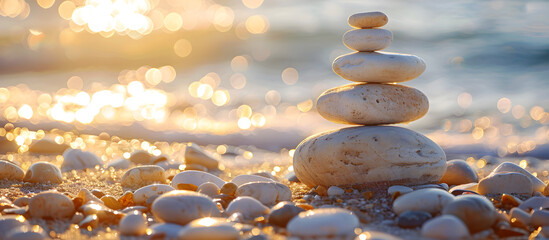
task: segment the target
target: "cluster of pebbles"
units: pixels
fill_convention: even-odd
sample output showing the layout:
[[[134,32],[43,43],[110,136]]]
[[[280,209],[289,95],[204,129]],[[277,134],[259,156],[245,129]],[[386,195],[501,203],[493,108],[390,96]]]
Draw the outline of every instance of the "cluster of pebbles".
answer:
[[[441,239],[494,239],[510,237],[526,238],[549,237],[549,188],[537,175],[512,162],[502,162],[490,172],[479,171],[462,159],[447,161],[438,146],[423,136],[404,128],[377,126],[362,126],[315,137],[307,151],[316,153],[300,160],[300,150],[295,150],[294,171],[283,178],[269,171],[273,168],[243,169],[221,167],[222,160],[197,144],[189,143],[185,147],[182,159],[174,159],[167,153],[155,155],[143,150],[134,149],[127,157],[109,161],[89,151],[74,149],[47,139],[36,140],[30,147],[30,153],[18,154],[20,160],[32,155],[40,160],[27,164],[18,161],[0,160],[0,240],[29,239],[79,239],[86,238],[109,239],[228,239],[348,239],[352,240],[418,238]],[[375,65],[379,61],[402,63],[397,68],[407,69],[408,73],[389,71],[364,73],[360,71],[339,73],[363,76],[367,84],[345,86],[324,95],[336,94],[350,105],[338,105],[338,110],[359,105],[353,96],[369,89],[373,95],[364,95],[366,102],[379,100],[384,110],[370,113],[380,118],[369,122],[370,116],[356,120],[350,115],[341,122],[365,125],[375,125],[411,121],[422,116],[427,107],[423,104],[418,113],[395,118],[394,114],[382,115],[403,100],[405,105],[410,103],[407,93],[412,93],[426,105],[426,98],[416,90],[396,85],[371,84],[373,80],[386,79],[385,74],[389,74],[393,80],[404,81],[418,76],[424,70],[411,71],[423,63],[418,57],[374,52],[389,45],[392,36],[388,30],[378,29],[388,21],[382,12],[354,14],[349,19],[350,25],[359,28],[345,34],[345,44],[358,51],[338,67],[343,69],[373,61],[376,69],[390,68],[386,63]],[[302,167],[312,168],[317,175],[303,174]],[[99,183],[97,188],[85,187],[87,182]],[[338,166],[327,160],[336,157]],[[388,161],[399,154],[401,158],[392,162]],[[411,68],[409,61],[420,64]],[[367,37],[374,42],[359,40]],[[357,93],[348,93],[353,89],[359,89]],[[335,114],[335,119],[346,114]],[[283,168],[292,169],[289,164]]]

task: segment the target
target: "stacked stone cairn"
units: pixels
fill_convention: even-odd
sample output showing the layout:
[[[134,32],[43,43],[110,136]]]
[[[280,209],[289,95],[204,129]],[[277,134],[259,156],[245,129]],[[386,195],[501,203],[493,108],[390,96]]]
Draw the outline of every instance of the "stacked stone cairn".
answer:
[[[343,35],[343,43],[355,52],[340,56],[333,62],[333,71],[342,77],[355,83],[332,88],[320,95],[317,101],[317,109],[321,116],[332,122],[353,125],[361,125],[317,134],[307,138],[300,143],[295,152],[293,161],[295,173],[299,180],[309,186],[342,186],[365,187],[395,184],[413,185],[438,182],[446,171],[446,156],[442,149],[435,143],[420,133],[405,128],[385,125],[411,122],[420,118],[428,112],[428,99],[423,93],[416,89],[398,84],[415,78],[424,72],[426,66],[422,58],[412,55],[378,51],[388,47],[392,41],[392,32],[382,28],[388,21],[387,15],[380,12],[367,12],[355,14],[349,17],[348,22],[354,28]]]

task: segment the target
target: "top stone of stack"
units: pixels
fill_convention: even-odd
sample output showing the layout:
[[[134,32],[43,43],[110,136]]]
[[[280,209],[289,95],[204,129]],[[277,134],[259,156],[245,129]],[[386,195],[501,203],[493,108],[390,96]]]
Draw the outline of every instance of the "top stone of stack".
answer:
[[[372,28],[381,27],[387,24],[388,22],[388,18],[384,13],[380,12],[367,12],[363,13],[358,13],[350,16],[348,20],[349,25],[355,28],[361,28],[363,29],[368,28]]]

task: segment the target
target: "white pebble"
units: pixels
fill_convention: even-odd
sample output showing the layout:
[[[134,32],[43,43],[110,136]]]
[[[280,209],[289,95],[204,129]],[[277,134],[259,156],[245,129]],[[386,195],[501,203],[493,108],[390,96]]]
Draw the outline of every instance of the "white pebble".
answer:
[[[241,196],[243,197],[238,197],[232,201],[230,203],[225,211],[227,215],[231,215],[235,213],[241,213],[244,217],[248,219],[252,219],[269,213],[270,209],[254,198],[246,196]]]
[[[436,214],[440,212],[446,205],[450,203],[454,200],[454,196],[447,192],[443,190],[434,188],[428,188],[414,191],[410,193],[404,195],[396,199],[393,203],[393,211],[398,215],[408,210],[415,210],[428,212],[432,214]]]
[[[436,217],[428,221],[422,226],[421,233],[422,237],[436,239],[467,239],[471,237],[468,230],[464,223],[458,218],[452,215],[441,215],[443,216]]]
[[[154,237],[158,236],[159,239],[177,239],[179,235],[180,232],[184,227],[178,224],[168,223],[156,223],[152,225],[148,228],[152,231],[150,235],[152,239],[157,239]]]
[[[4,160],[0,160],[0,180],[5,179],[5,180],[9,180],[22,181],[25,175],[25,173],[22,168],[13,163],[9,161]]]
[[[62,183],[63,180],[61,171],[58,167],[48,162],[37,162],[32,164],[27,171],[23,180],[26,182],[39,183],[44,183],[48,182],[53,183]]]
[[[204,217],[217,217],[221,216],[220,211],[215,203],[206,195],[190,191],[182,190],[175,190],[159,196],[153,203],[151,212],[159,221],[179,224],[184,225],[193,220]]]
[[[243,185],[239,186],[235,193],[236,196],[249,196],[255,198],[265,205],[273,205],[279,201],[286,201],[291,200],[291,192],[288,187],[283,184],[279,183],[259,182],[254,182],[250,183],[247,183]]]
[[[130,169],[125,172],[121,179],[122,186],[127,187],[140,187],[155,183],[165,183],[166,179],[164,169],[158,166],[154,165],[145,165],[141,166],[137,166]]]
[[[125,235],[129,235],[140,236],[145,234],[147,229],[147,221],[143,213],[142,213],[138,211],[134,211],[134,212],[130,214],[125,216],[120,220],[119,224],[119,228],[120,234]]]
[[[501,173],[512,172],[524,174],[526,176],[530,179],[533,185],[534,191],[543,192],[546,185],[545,183],[536,177],[528,171],[516,164],[509,162],[503,162],[491,172],[494,173]]]
[[[140,205],[145,205],[147,200],[151,197],[158,196],[171,191],[175,190],[174,188],[169,185],[163,184],[150,184],[152,185],[145,186],[141,188],[140,188],[133,193],[133,200],[135,204]]]
[[[409,193],[413,191],[413,189],[409,187],[399,185],[395,185],[388,188],[388,195],[392,196],[393,195],[398,192],[399,194],[403,195]]]
[[[83,151],[79,149],[67,149],[63,154],[63,162],[61,166],[61,171],[65,172],[73,170],[80,170],[88,168],[94,168],[96,165],[101,167],[103,163],[100,158],[91,152]]]
[[[199,186],[198,187],[197,192],[201,193],[213,198],[214,197],[217,195],[219,195],[220,188],[215,184],[210,182],[205,182],[207,183],[204,183]]]
[[[71,218],[75,212],[75,208],[73,203],[71,199],[65,195],[54,191],[46,191],[38,194],[32,197],[29,201],[29,206],[28,211],[32,218],[52,218],[56,219],[67,218]]]
[[[198,187],[202,184],[207,182],[211,182],[215,184],[220,188],[227,182],[214,175],[206,172],[200,171],[191,170],[187,170],[179,173],[172,178],[171,186],[177,189],[177,184],[192,184]]]
[[[193,143],[189,143],[186,147],[185,152],[185,162],[188,164],[199,164],[208,168],[209,169],[217,169],[219,161],[210,154],[204,150],[199,146],[198,145]]]
[[[439,182],[446,183],[449,185],[457,185],[475,182],[477,182],[478,178],[477,174],[473,168],[467,164],[464,160],[459,159],[455,159],[447,162],[447,168],[445,173]]]
[[[327,238],[325,237],[351,238],[355,236],[354,229],[359,226],[359,219],[348,210],[340,208],[323,208],[321,209],[315,209],[299,213],[299,215],[293,218],[287,225],[287,229],[291,236],[303,238]]]
[[[329,196],[338,196],[344,194],[344,189],[341,188],[336,186],[330,186],[327,190],[328,197]]]
[[[381,50],[389,47],[393,39],[393,36],[391,31],[384,29],[374,29],[354,29],[347,32],[343,35],[343,44],[352,50],[364,52],[371,52]]]
[[[533,191],[533,186],[531,180],[525,175],[521,173],[509,172],[507,173],[497,173],[491,174],[485,178],[481,180],[478,185],[478,193],[483,195],[490,194],[500,194],[505,193],[509,194],[512,193],[532,195]]]
[[[235,228],[233,223],[227,222],[227,220],[223,218],[208,218],[195,219],[187,225],[185,227],[179,234],[179,240],[196,240],[200,239],[231,240],[240,240],[240,232]]]
[[[238,186],[240,186],[247,183],[256,182],[269,182],[273,183],[275,181],[274,180],[262,176],[254,175],[250,175],[244,174],[246,175],[239,175],[235,177],[230,181]]]

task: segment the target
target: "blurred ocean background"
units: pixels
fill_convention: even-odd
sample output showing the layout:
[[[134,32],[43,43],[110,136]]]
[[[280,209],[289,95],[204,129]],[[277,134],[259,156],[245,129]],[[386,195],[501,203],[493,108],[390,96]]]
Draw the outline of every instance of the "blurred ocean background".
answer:
[[[236,1],[186,0],[128,0],[124,1],[78,0],[0,0],[0,115],[2,126],[9,122],[35,131],[56,129],[92,134],[104,132],[122,137],[146,139],[150,141],[192,141],[203,144],[251,145],[272,151],[295,148],[302,139],[314,133],[347,126],[330,123],[316,113],[314,104],[318,95],[329,88],[350,83],[332,72],[331,63],[337,56],[351,52],[341,43],[342,35],[348,30],[347,17],[358,12],[381,11],[389,15],[389,23],[384,28],[393,31],[393,44],[383,51],[413,54],[422,57],[428,65],[421,77],[403,84],[420,89],[430,99],[430,111],[422,119],[403,126],[423,133],[444,147],[448,155],[471,154],[500,156],[530,156],[549,159],[549,23],[549,2],[513,0],[471,1],[402,0],[378,1],[279,0],[275,1],[249,0]]]

